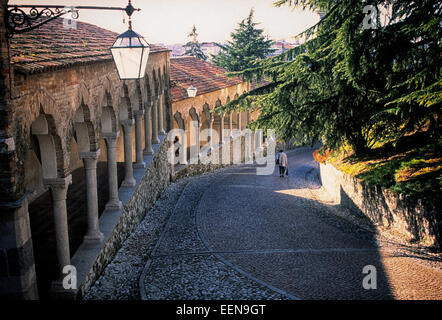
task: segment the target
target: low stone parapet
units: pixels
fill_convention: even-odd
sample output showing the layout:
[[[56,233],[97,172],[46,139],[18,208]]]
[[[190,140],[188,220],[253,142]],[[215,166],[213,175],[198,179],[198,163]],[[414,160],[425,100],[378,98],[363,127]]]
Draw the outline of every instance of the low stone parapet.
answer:
[[[320,175],[322,184],[329,195],[333,198],[334,202],[354,213],[362,214],[366,216],[374,226],[381,226],[387,229],[394,230],[403,235],[409,243],[413,243],[418,242],[422,244],[438,248],[442,248],[442,230],[441,213],[435,208],[421,199],[417,199],[393,192],[383,187],[371,185],[359,179],[338,170],[333,165],[326,163],[324,164],[320,163]]]

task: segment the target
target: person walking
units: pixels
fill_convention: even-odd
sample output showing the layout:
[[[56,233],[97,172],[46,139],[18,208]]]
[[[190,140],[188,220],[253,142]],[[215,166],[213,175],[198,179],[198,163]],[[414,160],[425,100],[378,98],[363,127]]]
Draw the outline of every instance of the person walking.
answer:
[[[279,169],[280,177],[284,177],[284,174],[288,175],[288,168],[287,170],[288,165],[288,161],[286,153],[283,152],[283,150],[279,150],[279,151],[276,157],[276,163],[279,167]]]

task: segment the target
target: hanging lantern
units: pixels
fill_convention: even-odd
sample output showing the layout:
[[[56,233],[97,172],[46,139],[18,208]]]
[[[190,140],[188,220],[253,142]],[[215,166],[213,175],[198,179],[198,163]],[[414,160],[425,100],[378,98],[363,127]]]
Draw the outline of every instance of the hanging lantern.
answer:
[[[188,95],[188,97],[193,98],[196,96],[197,92],[197,88],[192,85],[189,85],[191,86],[187,89]]]
[[[149,45],[142,36],[132,30],[131,22],[129,20],[129,30],[118,36],[114,44],[110,49],[121,80],[130,80],[143,78],[146,70],[150,47]]]

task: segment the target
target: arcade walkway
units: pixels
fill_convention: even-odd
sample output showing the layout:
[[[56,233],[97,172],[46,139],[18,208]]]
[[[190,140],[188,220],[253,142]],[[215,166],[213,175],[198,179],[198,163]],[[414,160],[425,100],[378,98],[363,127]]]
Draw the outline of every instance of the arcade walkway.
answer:
[[[280,178],[277,172],[270,176],[257,176],[253,166],[240,166],[224,169],[214,173],[186,179],[173,184],[159,200],[136,231],[128,240],[85,298],[92,299],[442,299],[442,264],[438,257],[392,241],[374,232],[374,228],[362,220],[360,226],[341,218],[335,214],[339,208],[328,200],[320,185],[317,165],[311,157],[312,149],[289,154],[289,177]],[[377,273],[377,290],[363,289],[363,268],[367,265],[375,266]]]

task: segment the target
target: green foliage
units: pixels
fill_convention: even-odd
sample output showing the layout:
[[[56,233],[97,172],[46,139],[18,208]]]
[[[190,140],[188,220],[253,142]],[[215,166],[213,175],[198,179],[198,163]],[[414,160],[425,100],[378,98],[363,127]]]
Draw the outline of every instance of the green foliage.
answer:
[[[413,136],[406,137],[406,141],[397,148],[392,148],[387,144],[381,147],[376,148],[365,154],[355,154],[344,156],[342,152],[333,152],[332,156],[326,160],[331,163],[344,172],[352,175],[363,180],[372,185],[378,185],[399,193],[427,200],[436,207],[440,207],[442,203],[442,148],[432,145],[426,145],[421,142],[427,140],[423,134],[417,134]]]
[[[265,58],[274,51],[271,47],[273,42],[271,40],[267,40],[263,34],[263,30],[255,27],[260,23],[256,23],[252,20],[254,12],[252,8],[248,17],[239,23],[239,28],[232,32],[231,35],[232,40],[225,45],[216,44],[222,49],[218,54],[213,56],[213,63],[229,71],[241,71],[253,67],[256,61]]]
[[[186,50],[184,54],[185,55],[189,56],[193,56],[201,60],[206,61],[208,58],[202,50],[200,44],[197,39],[198,36],[196,27],[194,24],[192,31],[187,36],[193,39],[185,45]]]
[[[278,56],[250,63],[248,69],[229,74],[233,76],[242,76],[246,81],[263,79],[270,81],[268,85],[247,93],[219,109],[224,112],[234,109],[259,108],[261,114],[254,126],[276,129],[279,138],[309,141],[321,138],[329,148],[335,149],[348,143],[356,153],[363,153],[380,141],[394,141],[393,146],[404,136],[417,130],[429,131],[429,143],[434,144],[440,139],[442,90],[441,73],[442,64],[441,45],[441,29],[442,5],[438,0],[407,1],[403,0],[340,0],[279,0],[275,5],[298,6],[327,13],[319,23],[302,33],[309,41]],[[364,28],[365,15],[362,9],[368,4],[391,8],[391,18],[382,25],[379,10],[375,29]]]

